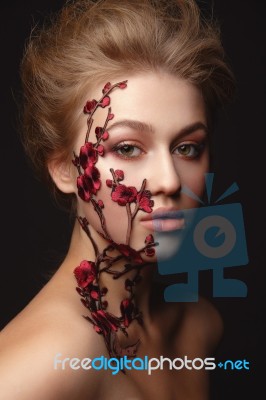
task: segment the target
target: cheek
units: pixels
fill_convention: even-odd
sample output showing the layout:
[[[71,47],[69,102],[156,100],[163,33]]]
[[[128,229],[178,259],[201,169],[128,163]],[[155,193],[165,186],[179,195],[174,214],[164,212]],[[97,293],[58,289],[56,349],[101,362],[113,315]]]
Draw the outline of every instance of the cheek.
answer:
[[[103,188],[99,190],[98,195],[94,197],[96,201],[100,200],[103,202],[104,206],[102,210],[102,213],[107,231],[110,236],[115,242],[120,243],[125,241],[127,227],[126,220],[127,213],[126,212],[126,207],[120,206],[111,200],[111,189],[107,187],[103,187]],[[98,232],[104,233],[102,228],[101,221],[96,211],[91,203],[84,203],[81,199],[79,202],[79,207],[78,211],[79,215],[85,216],[89,223],[91,232],[92,233],[97,231]]]
[[[189,188],[197,197],[202,198],[205,188],[205,175],[209,170],[209,158],[206,153],[206,157],[202,158],[201,162],[193,165],[188,166],[184,166],[180,173],[181,177],[181,186]],[[184,194],[184,208],[189,208],[198,207],[199,205],[198,201]]]
[[[205,186],[205,177],[204,175],[206,171],[204,170],[200,172],[197,169],[196,173],[192,173],[187,175],[184,180],[185,181],[185,185],[191,189],[196,195],[200,197],[201,196]]]
[[[126,167],[117,161],[112,156],[111,160],[107,155],[99,159],[96,166],[100,173],[101,186],[97,193],[94,197],[96,201],[102,200],[104,207],[102,210],[105,221],[105,225],[107,229],[108,233],[115,242],[120,243],[125,242],[128,220],[126,206],[121,206],[111,198],[112,189],[106,185],[106,180],[112,180],[112,175],[110,171],[110,168],[123,170],[125,174],[125,179],[120,183],[129,186],[134,186],[138,190],[140,189],[142,181],[134,166],[130,166]],[[92,204],[90,203],[86,203],[79,198],[78,199],[79,208],[78,209],[79,215],[84,215],[89,222],[91,231],[96,231],[103,232],[101,225],[100,219]]]

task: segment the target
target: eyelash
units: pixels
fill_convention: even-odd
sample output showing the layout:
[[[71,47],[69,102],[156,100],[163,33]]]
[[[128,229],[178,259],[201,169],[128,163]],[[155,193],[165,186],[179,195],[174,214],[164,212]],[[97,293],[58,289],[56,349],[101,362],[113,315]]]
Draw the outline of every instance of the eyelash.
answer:
[[[189,143],[189,142],[187,143],[183,143],[177,146],[174,151],[178,150],[176,149],[181,149],[181,147],[190,147],[191,150],[191,148],[194,150],[195,154],[191,156],[186,155],[178,154],[179,155],[183,158],[190,159],[195,159],[199,157],[204,148],[205,144],[204,142],[198,144],[194,143]]]
[[[122,142],[112,147],[112,152],[114,153],[119,157],[124,159],[129,160],[136,158],[138,158],[145,152],[138,146],[140,145],[136,143],[132,143]],[[178,155],[183,158],[188,159],[195,159],[200,156],[200,155],[204,148],[205,144],[204,142],[199,144],[191,143],[183,143],[179,145],[173,150],[173,154],[175,153],[174,152],[182,147],[188,147],[193,148],[196,154],[195,154],[191,156],[183,155],[179,153],[176,155]],[[140,154],[133,156],[128,156],[120,153],[118,152],[127,147],[133,149],[135,148],[139,150]]]
[[[132,143],[122,142],[116,145],[112,148],[112,152],[116,153],[117,156],[124,159],[128,159],[127,160],[140,157],[144,152],[139,146],[140,145],[136,143]],[[127,147],[132,148],[136,148],[140,150],[141,154],[140,154],[136,156],[128,156],[121,154],[117,153],[121,150],[126,148]]]

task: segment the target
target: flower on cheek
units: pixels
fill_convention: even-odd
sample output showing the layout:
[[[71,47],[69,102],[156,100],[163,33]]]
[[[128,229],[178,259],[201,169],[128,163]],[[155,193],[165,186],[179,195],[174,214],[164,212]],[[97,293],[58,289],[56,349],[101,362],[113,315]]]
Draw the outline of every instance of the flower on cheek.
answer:
[[[102,200],[99,199],[97,203],[99,207],[103,209],[104,208],[104,204]]]
[[[104,146],[100,145],[97,147],[97,151],[100,156],[103,156],[104,154]]]
[[[101,185],[100,176],[99,170],[95,167],[92,165],[90,165],[85,169],[84,174],[84,175],[88,182],[91,187],[91,193],[95,195],[99,189]]]
[[[147,263],[140,255],[145,254],[151,257],[156,251],[152,248],[155,244],[152,235],[148,235],[145,240],[145,245],[140,250],[136,250],[130,246],[130,241],[133,221],[138,211],[152,212],[153,203],[150,192],[145,190],[146,180],[144,179],[139,190],[135,187],[121,184],[124,179],[124,171],[111,168],[112,179],[107,179],[106,184],[110,189],[111,199],[119,205],[124,207],[128,220],[128,224],[125,243],[115,243],[110,236],[106,226],[104,211],[104,202],[100,199],[94,198],[101,186],[100,174],[96,166],[99,157],[104,156],[106,150],[103,144],[109,138],[108,127],[108,122],[115,117],[111,112],[109,93],[116,87],[123,89],[127,87],[126,80],[113,85],[109,82],[103,87],[101,99],[88,101],[84,107],[84,113],[89,115],[87,119],[87,129],[84,145],[81,147],[79,157],[75,153],[73,162],[78,172],[77,184],[79,197],[87,202],[91,202],[100,220],[103,232],[101,236],[105,238],[109,244],[101,253],[96,242],[92,241],[88,224],[87,218],[78,217],[79,222],[93,244],[96,255],[95,263],[84,260],[75,268],[74,273],[78,284],[76,289],[80,296],[83,304],[90,311],[90,315],[85,317],[92,324],[95,331],[104,336],[106,346],[110,355],[119,357],[126,353],[135,357],[139,341],[125,348],[121,347],[115,333],[120,330],[127,336],[127,329],[133,320],[142,323],[141,315],[134,301],[134,288],[141,279],[139,272]],[[115,316],[107,311],[108,305],[107,287],[100,287],[100,277],[103,272],[112,274],[114,279],[118,278],[132,270],[138,270],[137,274],[131,279],[126,279],[125,288],[129,293],[129,297],[124,299],[120,304],[121,316]],[[93,125],[93,115],[99,107],[108,109],[104,124],[95,128],[96,143],[89,142],[90,131]],[[123,259],[125,261],[124,270],[115,271],[112,267],[113,263]],[[116,249],[121,254],[111,254]],[[104,268],[100,267],[104,261]]]
[[[106,182],[107,187],[112,188],[113,186],[113,181],[111,179],[107,179]]]
[[[115,170],[115,172],[114,170],[115,176],[117,180],[117,181],[121,181],[124,180],[124,172],[121,170]]]
[[[87,180],[84,175],[80,175],[82,176],[78,176],[77,181],[78,194],[81,199],[86,202],[89,202],[91,198],[91,186],[89,185],[90,181],[87,181]]]
[[[89,165],[85,170],[83,175],[80,175],[77,179],[77,181],[78,193],[82,200],[86,201],[86,202],[90,201],[92,194],[96,195],[101,185],[100,176],[99,170],[93,165]]]
[[[93,143],[89,142],[86,143],[81,147],[80,152],[79,161],[80,159],[80,164],[84,170],[86,169],[89,164],[94,164],[97,162],[98,158],[98,153],[95,149],[93,145]]]
[[[151,192],[148,190],[144,190],[144,191],[137,194],[137,202],[140,210],[145,211],[143,212],[151,213],[152,211],[152,207],[154,206],[154,202],[155,201],[151,200]]]
[[[102,135],[102,140],[104,140],[104,141],[108,139],[109,138],[109,134],[108,131],[105,131]]]
[[[112,200],[116,202],[121,206],[126,206],[126,204],[135,202],[136,201],[137,191],[135,187],[128,187],[124,185],[117,185],[112,192],[111,196]]]

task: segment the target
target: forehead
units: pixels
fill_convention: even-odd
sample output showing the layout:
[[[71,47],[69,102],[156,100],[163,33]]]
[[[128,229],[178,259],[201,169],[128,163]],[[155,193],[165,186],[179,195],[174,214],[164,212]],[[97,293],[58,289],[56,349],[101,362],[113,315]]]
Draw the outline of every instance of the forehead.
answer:
[[[142,73],[129,76],[122,76],[111,84],[122,81],[127,80],[127,87],[124,89],[115,88],[110,94],[110,103],[111,111],[114,115],[113,120],[108,124],[119,122],[119,120],[130,120],[142,122],[153,129],[163,131],[167,129],[174,130],[182,129],[188,125],[199,122],[206,123],[206,112],[203,98],[199,89],[186,81],[164,72],[151,72],[147,73]],[[101,108],[99,107],[93,116],[95,126],[102,126],[105,120],[107,113],[107,108]],[[94,99],[99,100],[102,95],[102,90],[106,82],[104,82],[92,91],[88,100]]]

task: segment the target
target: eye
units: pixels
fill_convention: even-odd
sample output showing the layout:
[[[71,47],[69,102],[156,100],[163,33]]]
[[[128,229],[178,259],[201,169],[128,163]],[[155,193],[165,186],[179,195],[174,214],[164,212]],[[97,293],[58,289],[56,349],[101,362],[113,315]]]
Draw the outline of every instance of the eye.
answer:
[[[184,157],[191,158],[195,158],[199,155],[202,150],[204,145],[202,144],[195,144],[189,143],[185,143],[180,145],[174,150],[174,153],[180,155]]]
[[[113,152],[114,152],[119,156],[123,158],[134,158],[140,156],[143,152],[139,147],[134,144],[121,143],[113,147]]]

